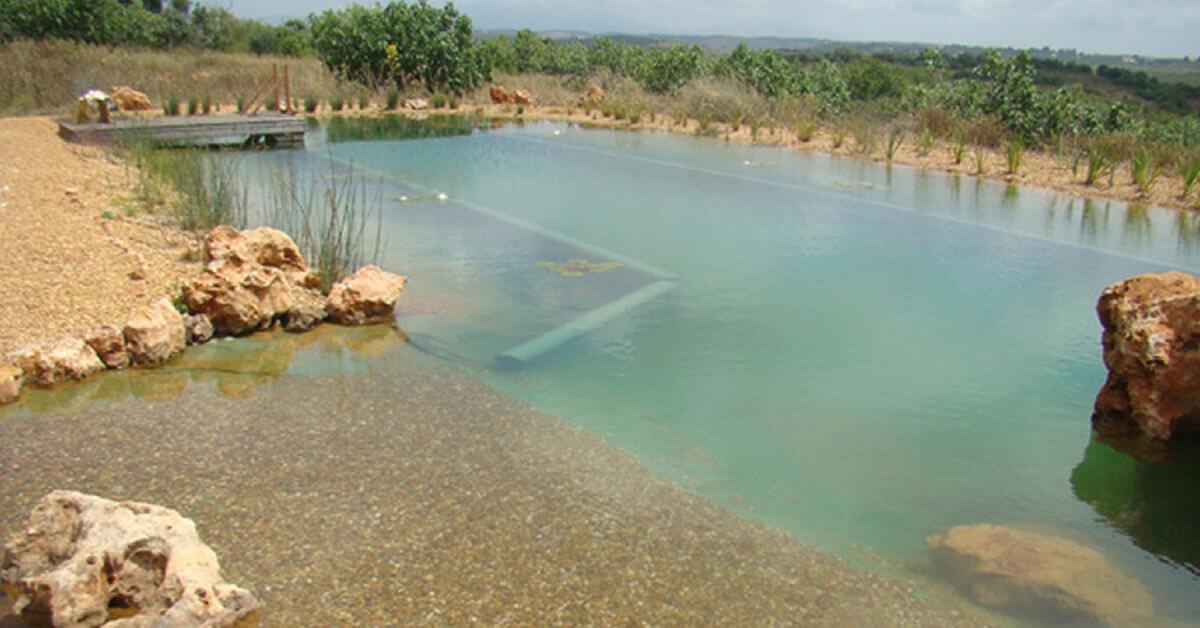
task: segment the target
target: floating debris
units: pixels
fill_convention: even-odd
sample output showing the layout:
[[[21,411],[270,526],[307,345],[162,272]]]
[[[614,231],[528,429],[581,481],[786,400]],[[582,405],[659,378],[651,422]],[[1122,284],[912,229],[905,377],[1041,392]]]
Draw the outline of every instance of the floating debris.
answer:
[[[758,161],[744,160],[742,165],[749,167],[762,169],[763,168],[771,168],[778,167],[781,165],[777,162],[762,162]]]
[[[856,181],[843,180],[839,181],[834,181],[831,185],[836,188],[851,190],[871,190],[884,189],[884,188],[868,181]]]
[[[608,272],[624,267],[622,262],[593,262],[583,259],[571,259],[564,262],[550,261],[537,261],[537,267],[555,272],[565,277],[579,277],[589,273],[597,273]]]

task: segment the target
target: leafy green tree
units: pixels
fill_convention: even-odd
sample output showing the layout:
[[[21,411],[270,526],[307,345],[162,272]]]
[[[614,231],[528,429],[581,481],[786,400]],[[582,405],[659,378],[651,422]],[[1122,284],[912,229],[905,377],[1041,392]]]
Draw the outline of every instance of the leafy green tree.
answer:
[[[848,85],[839,68],[828,59],[823,59],[811,70],[808,89],[818,100],[822,115],[829,116],[844,112],[848,107],[850,100],[850,93]]]
[[[801,70],[780,57],[773,51],[768,50],[756,52],[750,50],[744,43],[740,45],[717,64],[715,70],[719,74],[734,77],[763,95],[773,97],[799,93],[803,89],[807,78]]]
[[[704,69],[704,55],[699,46],[695,45],[689,47],[677,44],[665,49],[654,49],[649,56],[640,63],[635,77],[644,88],[650,91],[664,94],[677,92],[681,87],[700,75]]]
[[[987,83],[987,97],[985,103],[985,113],[995,114],[1010,130],[1022,139],[1031,140],[1039,134],[1039,96],[1034,80],[1035,72],[1029,52],[1022,52],[1015,56],[1007,58],[992,50],[987,56],[986,61],[975,69],[976,76]]]

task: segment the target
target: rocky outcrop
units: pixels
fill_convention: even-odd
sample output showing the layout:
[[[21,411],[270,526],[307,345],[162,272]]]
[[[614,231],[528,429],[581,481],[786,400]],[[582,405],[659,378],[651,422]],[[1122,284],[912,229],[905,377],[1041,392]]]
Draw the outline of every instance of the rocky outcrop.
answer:
[[[1092,422],[1101,434],[1165,440],[1180,432],[1200,432],[1200,279],[1180,272],[1134,276],[1110,286],[1100,296],[1097,310],[1103,329],[1104,361],[1109,371],[1108,377],[1096,400]]]
[[[0,405],[12,402],[19,398],[24,379],[23,371],[17,367],[6,364],[0,364]]]
[[[39,347],[22,349],[10,356],[29,382],[42,387],[48,387],[69,381],[80,380],[105,369],[105,365],[94,350],[79,338],[64,338],[53,343]]]
[[[262,228],[240,232],[233,227],[221,226],[212,230],[205,240],[206,269],[183,289],[183,298],[191,313],[206,315],[218,335],[241,335],[269,327],[293,306],[293,286],[306,286],[316,279],[306,266],[303,256],[289,236],[275,229]]]
[[[131,364],[138,367],[150,367],[159,366],[186,348],[186,334],[181,315],[167,298],[153,304],[140,308],[130,317],[124,330],[125,341]]]
[[[528,90],[518,89],[511,94],[513,104],[522,105],[531,105],[535,103],[535,98]]]
[[[492,85],[489,89],[489,94],[492,104],[512,104],[514,99],[505,87],[496,85]]]
[[[150,110],[152,106],[150,99],[143,93],[126,86],[113,87],[110,91],[110,97],[113,102],[117,104],[119,110],[126,111],[143,111]]]
[[[395,303],[403,292],[407,281],[406,277],[386,272],[374,265],[364,267],[349,277],[339,282],[332,287],[326,302],[326,309],[332,322],[344,325],[363,325],[389,321],[394,314]]]
[[[97,354],[108,369],[122,369],[129,366],[130,360],[126,347],[123,330],[113,325],[106,325],[88,336],[85,341]]]
[[[947,570],[956,582],[982,604],[1003,609],[1053,615],[1067,619],[1118,625],[1140,625],[1153,616],[1153,603],[1149,592],[1137,581],[1121,573],[1100,552],[1067,539],[992,525],[956,526],[947,532],[927,538],[935,562]]]
[[[261,606],[251,592],[223,581],[215,553],[199,539],[194,523],[168,508],[136,502],[116,502],[72,491],[55,491],[44,497],[33,510],[24,529],[6,544],[0,580],[15,596],[13,611],[33,621],[47,620],[57,626],[87,627],[105,625],[120,626],[225,627],[247,618]]]
[[[430,105],[428,100],[418,98],[416,99],[406,99],[403,104],[404,108],[412,110],[423,110],[428,109]]]

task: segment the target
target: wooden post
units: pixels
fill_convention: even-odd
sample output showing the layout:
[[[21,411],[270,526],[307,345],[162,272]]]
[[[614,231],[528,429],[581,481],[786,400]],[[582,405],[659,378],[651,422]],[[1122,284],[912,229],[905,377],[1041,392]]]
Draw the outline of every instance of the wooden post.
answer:
[[[287,64],[284,64],[283,72],[283,76],[285,95],[285,99],[287,103],[286,112],[290,114],[294,112],[291,98],[290,87],[289,68]]]
[[[278,111],[279,107],[279,84],[278,65],[273,63],[272,70],[272,78],[274,106],[273,109]]]

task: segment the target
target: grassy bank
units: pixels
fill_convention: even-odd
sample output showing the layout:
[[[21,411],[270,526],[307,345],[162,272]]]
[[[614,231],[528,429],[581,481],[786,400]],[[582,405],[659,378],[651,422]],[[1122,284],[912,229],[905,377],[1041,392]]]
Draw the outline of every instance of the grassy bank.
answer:
[[[356,94],[360,91],[339,82],[317,60],[310,58],[280,57],[183,49],[168,51],[104,46],[58,41],[16,41],[0,45],[0,114],[15,115],[66,112],[79,94],[90,87],[106,90],[114,86],[127,85],[146,93],[157,106],[169,96],[184,100],[209,98],[230,107],[239,97],[250,99],[258,85],[270,78],[273,65],[288,66],[295,98],[299,101],[308,94],[327,100],[341,93]]]

